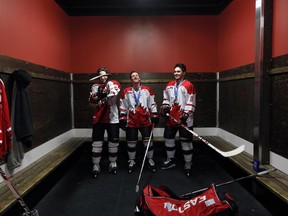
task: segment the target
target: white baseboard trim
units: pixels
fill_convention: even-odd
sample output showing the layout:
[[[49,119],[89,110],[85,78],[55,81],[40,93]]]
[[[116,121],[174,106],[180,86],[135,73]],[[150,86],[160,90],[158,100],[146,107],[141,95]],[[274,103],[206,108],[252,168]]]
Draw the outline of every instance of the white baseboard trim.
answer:
[[[91,137],[92,133],[92,129],[72,129],[48,141],[26,153],[25,154],[21,165],[15,169],[10,173],[7,169],[6,164],[1,165],[1,167],[5,172],[9,176],[13,175],[31,164],[43,156],[56,148],[71,138],[76,137]],[[253,155],[253,144],[249,142],[226,131],[219,128],[194,128],[194,130],[198,135],[203,136],[218,136],[229,142],[233,143],[237,147],[244,144],[245,146],[245,150],[248,154]],[[285,158],[270,151],[270,164],[277,169],[278,169],[287,174],[288,174],[288,169],[287,162],[288,164],[288,159]],[[154,128],[154,136],[163,136],[164,128]],[[120,137],[125,137],[125,132],[122,130],[120,130]],[[4,181],[1,177],[0,182]]]
[[[286,174],[288,174],[288,168],[287,163],[288,165],[288,160],[285,158],[271,151],[270,152],[270,165],[283,172]]]

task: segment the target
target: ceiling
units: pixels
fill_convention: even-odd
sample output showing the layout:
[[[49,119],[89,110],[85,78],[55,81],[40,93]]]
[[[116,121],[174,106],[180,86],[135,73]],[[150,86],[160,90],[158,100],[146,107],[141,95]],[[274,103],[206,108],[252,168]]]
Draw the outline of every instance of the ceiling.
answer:
[[[163,15],[167,16],[172,15],[217,15],[221,13],[233,0],[54,0],[69,16],[147,16],[154,16]]]

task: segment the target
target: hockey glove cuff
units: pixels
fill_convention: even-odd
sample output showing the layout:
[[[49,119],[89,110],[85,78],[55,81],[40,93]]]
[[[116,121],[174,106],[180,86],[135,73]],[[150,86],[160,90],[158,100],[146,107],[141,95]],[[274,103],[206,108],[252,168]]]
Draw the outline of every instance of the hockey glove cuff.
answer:
[[[151,123],[154,124],[155,127],[159,122],[159,115],[155,113],[152,113],[151,116]]]
[[[170,108],[171,110],[170,106],[166,105],[161,107],[161,112],[162,116],[167,117],[167,114],[171,113],[170,112]]]
[[[119,125],[122,130],[126,131],[127,123],[127,119],[126,115],[122,115],[121,117],[120,115],[119,121]]]
[[[180,117],[181,123],[185,125],[188,123],[186,122],[189,116],[187,113],[183,112],[181,116]]]

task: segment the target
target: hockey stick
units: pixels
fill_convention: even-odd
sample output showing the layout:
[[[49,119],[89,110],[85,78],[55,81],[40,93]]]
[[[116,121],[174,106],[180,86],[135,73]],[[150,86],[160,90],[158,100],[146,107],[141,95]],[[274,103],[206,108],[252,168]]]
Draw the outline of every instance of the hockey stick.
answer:
[[[237,182],[244,179],[251,178],[263,175],[276,170],[274,167],[273,169],[267,170],[254,174],[249,175],[247,176],[241,177],[237,179],[228,181],[223,183],[216,184],[215,187],[218,187],[230,184],[236,182]],[[206,188],[200,189],[193,192],[182,195],[180,196],[184,196],[184,197],[189,195],[196,194],[198,193],[206,190],[210,188],[207,187]]]
[[[175,118],[168,114],[165,114],[168,116],[175,122],[181,125],[181,127],[185,128],[187,131],[191,133],[196,137],[206,144],[211,148],[213,149],[220,154],[225,157],[229,157],[237,155],[244,151],[245,147],[245,145],[241,145],[241,146],[233,150],[224,152],[214,146],[209,142],[196,133],[192,130],[190,129],[185,125],[176,120]]]
[[[139,192],[139,184],[142,173],[146,158],[147,154],[151,141],[152,137],[155,124],[153,122],[150,135],[147,146],[145,152],[142,164],[139,175],[138,180],[136,186],[136,190],[135,188],[136,193]]]
[[[37,209],[31,210],[30,209],[24,201],[23,199],[17,191],[15,187],[14,187],[12,183],[9,179],[4,172],[0,166],[0,173],[2,177],[6,184],[13,194],[17,199],[20,204],[23,208],[25,212],[21,215],[24,216],[39,216]]]

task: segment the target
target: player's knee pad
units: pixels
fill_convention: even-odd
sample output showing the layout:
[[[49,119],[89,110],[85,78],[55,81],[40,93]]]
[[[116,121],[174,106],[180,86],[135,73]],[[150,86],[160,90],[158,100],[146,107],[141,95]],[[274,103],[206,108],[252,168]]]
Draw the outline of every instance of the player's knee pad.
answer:
[[[193,150],[193,143],[191,142],[185,142],[181,141],[181,145],[183,150],[189,150],[187,151],[192,150]]]
[[[119,143],[117,142],[108,142],[108,147],[111,148],[117,148],[119,145]]]
[[[143,140],[143,145],[146,147],[149,141],[149,138],[146,139],[145,137]],[[150,146],[153,146],[153,142],[154,141],[150,140]]]
[[[175,147],[175,139],[165,139],[165,146],[168,147]]]
[[[98,148],[103,146],[103,141],[93,141],[92,146],[94,148]]]
[[[137,141],[127,141],[127,147],[130,148],[135,148],[137,144]]]
[[[104,141],[94,141],[92,144],[92,152],[102,152],[103,142]]]

